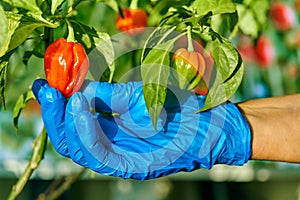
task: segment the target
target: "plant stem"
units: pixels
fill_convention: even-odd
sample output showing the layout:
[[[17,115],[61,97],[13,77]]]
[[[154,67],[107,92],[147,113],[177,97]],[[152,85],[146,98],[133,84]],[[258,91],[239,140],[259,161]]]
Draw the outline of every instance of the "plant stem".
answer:
[[[21,176],[19,178],[17,182],[12,188],[10,193],[8,196],[7,200],[12,200],[16,199],[23,189],[31,176],[34,170],[38,167],[44,156],[45,151],[47,142],[47,134],[45,128],[43,128],[43,129],[39,136],[37,136],[33,142],[33,151],[31,157],[27,166],[25,170]]]
[[[187,28],[187,32],[188,46],[188,50],[187,48],[188,52],[194,52],[193,42],[191,34],[191,26],[188,26]]]
[[[70,21],[66,19],[65,21],[66,21],[68,29],[68,34],[67,41],[70,42],[75,42],[76,40],[75,39],[74,30],[70,22],[68,22]]]
[[[132,0],[129,7],[131,9],[137,9],[138,7],[138,0]]]
[[[68,7],[68,11],[66,12],[70,13],[73,9],[74,0],[73,2],[73,0],[68,0],[68,5],[67,5]],[[79,2],[80,2],[80,1],[79,0]]]
[[[37,199],[40,200],[54,200],[61,196],[66,190],[70,188],[71,185],[75,182],[81,177],[83,176],[87,169],[88,168],[82,168],[78,173],[61,178],[56,181],[55,180],[52,186],[52,184],[49,186],[49,190],[45,193],[44,194],[40,194]],[[58,183],[63,182],[60,184]]]
[[[112,83],[113,82],[114,70],[111,70],[110,68],[110,73],[108,83]]]

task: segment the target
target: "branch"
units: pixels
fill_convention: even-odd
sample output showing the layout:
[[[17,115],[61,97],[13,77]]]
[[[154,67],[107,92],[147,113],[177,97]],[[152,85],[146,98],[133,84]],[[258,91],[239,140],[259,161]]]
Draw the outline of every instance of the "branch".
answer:
[[[87,169],[86,168],[82,168],[79,172],[72,175],[67,176],[63,178],[63,177],[60,178],[54,181],[49,187],[46,191],[45,193],[39,195],[37,199],[38,200],[54,200],[61,196],[66,190],[70,188],[70,186],[80,178],[84,173]]]
[[[12,188],[7,200],[13,200],[17,198],[18,196],[22,191],[32,174],[37,168],[42,160],[44,156],[45,151],[47,142],[47,134],[45,128],[43,128],[43,129],[39,136],[37,136],[33,142],[33,151],[31,157],[27,166],[25,170],[21,176],[19,178],[17,182]]]

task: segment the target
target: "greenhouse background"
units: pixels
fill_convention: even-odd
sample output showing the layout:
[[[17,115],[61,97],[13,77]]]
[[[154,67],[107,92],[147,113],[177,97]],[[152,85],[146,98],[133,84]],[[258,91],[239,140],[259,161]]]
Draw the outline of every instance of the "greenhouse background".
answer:
[[[211,170],[198,170],[191,173],[181,173],[158,179],[143,182],[103,176],[86,170],[81,178],[70,185],[58,199],[80,199],[97,200],[101,199],[120,200],[147,199],[156,200],[181,199],[190,200],[213,199],[220,200],[239,199],[276,200],[286,199],[293,200],[300,199],[300,164],[262,161],[251,161],[244,166],[240,167],[232,167],[220,165],[216,166]],[[292,27],[287,30],[279,30],[271,19],[270,15],[267,15],[268,21],[260,31],[256,30],[255,24],[251,24],[246,27],[240,27],[249,35],[238,33],[232,41],[241,54],[245,65],[245,74],[242,82],[232,101],[237,102],[252,99],[300,93],[300,78],[299,74],[300,64],[300,1],[287,0],[283,2],[290,7],[290,14],[294,19]],[[33,56],[29,61],[31,68],[25,67],[22,55],[31,45],[29,41],[21,47],[10,61],[6,89],[6,110],[0,111],[0,199],[5,199],[17,179],[22,173],[32,152],[32,141],[40,132],[43,126],[39,106],[36,101],[31,101],[22,112],[19,121],[18,134],[13,124],[13,107],[19,95],[26,91],[33,80],[38,77],[44,77],[43,60]],[[46,155],[38,169],[34,173],[32,179],[28,183],[18,199],[22,200],[43,199],[43,194],[49,193],[55,181],[61,177],[73,176],[82,170],[79,166],[57,154],[49,142]],[[86,1],[79,7],[77,17],[79,21],[93,26],[112,35],[118,33],[117,28],[113,26],[116,14],[112,9],[102,2]],[[258,47],[256,45],[259,41],[252,39],[253,34],[258,34],[268,41],[267,63],[262,63],[257,56]],[[116,83],[123,73],[131,67],[134,61],[126,58],[117,61],[122,68],[117,70],[114,78]],[[245,15],[239,20],[246,20],[253,15],[245,11]],[[270,6],[275,1],[267,1]]]

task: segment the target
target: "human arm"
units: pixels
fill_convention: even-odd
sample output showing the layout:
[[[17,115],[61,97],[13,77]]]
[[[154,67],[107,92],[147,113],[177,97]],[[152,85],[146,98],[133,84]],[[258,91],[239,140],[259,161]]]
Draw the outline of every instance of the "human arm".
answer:
[[[300,94],[291,95],[251,100],[239,103],[237,105],[249,123],[252,135],[252,154],[251,159],[256,160],[266,160],[290,162],[300,163],[300,152],[299,148],[300,142]]]

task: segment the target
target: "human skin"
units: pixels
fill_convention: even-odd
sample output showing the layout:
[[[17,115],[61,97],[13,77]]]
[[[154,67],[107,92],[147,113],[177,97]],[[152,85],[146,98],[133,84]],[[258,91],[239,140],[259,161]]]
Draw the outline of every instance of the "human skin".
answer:
[[[252,153],[251,160],[265,160],[289,162],[296,163],[300,163],[300,94],[294,94],[296,95],[291,95],[253,100],[243,102],[236,104],[249,123],[252,135]]]

